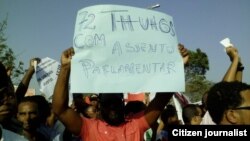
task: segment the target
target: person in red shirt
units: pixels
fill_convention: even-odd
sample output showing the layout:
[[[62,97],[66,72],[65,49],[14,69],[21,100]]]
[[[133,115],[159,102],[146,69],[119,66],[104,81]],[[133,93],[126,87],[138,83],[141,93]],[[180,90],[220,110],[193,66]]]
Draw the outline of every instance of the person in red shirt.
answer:
[[[87,141],[143,141],[143,135],[146,130],[150,128],[158,118],[165,106],[169,101],[173,95],[173,92],[157,93],[154,99],[150,103],[146,109],[146,110],[142,112],[140,117],[128,119],[125,118],[124,109],[124,103],[123,94],[100,94],[100,117],[96,118],[89,119],[81,116],[76,112],[68,106],[68,85],[70,73],[70,66],[71,59],[74,54],[74,48],[69,48],[62,53],[61,58],[61,67],[55,87],[53,97],[52,104],[52,108],[54,112],[58,117],[60,121],[64,124],[67,129],[75,135],[80,136],[82,140]],[[188,60],[188,51],[183,45],[179,45],[179,51],[183,58],[185,65]]]

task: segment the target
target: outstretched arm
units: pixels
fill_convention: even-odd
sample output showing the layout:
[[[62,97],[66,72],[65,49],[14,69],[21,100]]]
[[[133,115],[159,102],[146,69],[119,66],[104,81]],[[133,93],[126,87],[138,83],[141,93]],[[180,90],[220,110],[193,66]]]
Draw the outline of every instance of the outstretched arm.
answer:
[[[62,53],[61,58],[61,68],[55,87],[52,102],[52,109],[53,111],[59,119],[65,126],[70,132],[76,135],[79,135],[81,130],[82,122],[80,115],[71,108],[68,105],[69,86],[70,66],[71,61],[73,54],[74,56],[74,52],[73,48],[69,48]]]
[[[227,54],[229,57],[231,61],[231,63],[224,76],[222,81],[226,81],[229,82],[237,80],[237,79],[240,80],[242,79],[242,72],[238,72],[238,69],[237,69],[239,64],[242,64],[238,62],[240,62],[240,58],[238,52],[236,48],[231,46],[232,47],[227,47],[226,50]],[[237,74],[238,73],[238,76]]]
[[[35,71],[34,66],[34,61],[37,61],[37,63],[40,63],[41,59],[40,61],[40,58],[34,58],[30,60],[30,64],[29,67],[24,76],[22,79],[22,80],[19,84],[17,89],[15,93],[17,98],[17,101],[19,101],[25,96],[25,92],[26,93],[29,86],[30,81]]]

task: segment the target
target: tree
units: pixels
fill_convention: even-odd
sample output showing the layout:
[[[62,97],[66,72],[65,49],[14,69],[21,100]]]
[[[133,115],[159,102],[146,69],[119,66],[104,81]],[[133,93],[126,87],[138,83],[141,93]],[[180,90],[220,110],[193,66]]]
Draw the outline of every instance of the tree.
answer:
[[[189,62],[185,69],[186,81],[186,90],[185,94],[190,98],[191,102],[195,102],[200,101],[203,95],[213,84],[213,82],[207,80],[205,76],[207,71],[209,70],[209,61],[207,55],[198,48],[196,51],[196,52],[189,50],[189,56],[190,54]]]
[[[209,63],[207,55],[198,48],[197,50],[196,48],[196,52],[192,51],[189,50],[189,53],[190,57],[189,62],[186,68],[185,67],[186,74],[189,74],[186,76],[188,81],[191,76],[191,79],[193,75],[200,75],[205,77],[206,72],[209,70]]]
[[[5,65],[6,69],[12,72],[11,78],[14,84],[18,84],[20,82],[19,77],[22,74],[24,74],[24,70],[23,67],[24,63],[22,61],[18,61],[17,62],[16,57],[12,49],[8,47],[8,45],[6,43],[7,38],[5,36],[4,31],[6,30],[7,26],[7,17],[4,21],[0,22],[0,61]]]

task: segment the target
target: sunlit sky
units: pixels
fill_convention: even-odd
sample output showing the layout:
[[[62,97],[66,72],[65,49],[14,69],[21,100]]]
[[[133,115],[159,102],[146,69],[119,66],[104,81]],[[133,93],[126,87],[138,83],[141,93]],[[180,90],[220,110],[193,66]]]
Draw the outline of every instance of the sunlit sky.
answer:
[[[238,48],[242,61],[245,66],[243,81],[249,83],[250,83],[250,62],[248,64],[250,51],[250,0],[156,0],[82,0],[22,0],[17,1],[11,0],[0,0],[0,20],[3,21],[8,14],[8,21],[7,29],[5,33],[7,40],[6,44],[14,51],[17,56],[17,59],[24,62],[27,69],[30,59],[34,57],[41,57],[39,58],[49,57],[59,61],[60,56],[62,51],[71,46],[72,46],[72,42],[77,11],[85,7],[100,4],[115,4],[146,8],[152,5],[159,3],[160,7],[153,10],[162,12],[172,16],[177,34],[178,42],[184,44],[186,48],[194,51],[199,48],[208,55],[210,69],[207,73],[207,79],[216,82],[220,81],[225,73],[230,64],[230,60],[224,51],[223,47],[219,42],[226,37],[229,37],[232,43]],[[36,87],[37,83],[33,78],[30,87]]]

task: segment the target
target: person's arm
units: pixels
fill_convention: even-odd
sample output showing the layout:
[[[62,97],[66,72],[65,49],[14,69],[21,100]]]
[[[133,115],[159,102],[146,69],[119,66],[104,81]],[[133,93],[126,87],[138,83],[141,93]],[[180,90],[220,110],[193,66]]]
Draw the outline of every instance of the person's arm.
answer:
[[[239,62],[240,61],[238,52],[236,48],[232,47],[228,47],[227,46],[226,51],[231,61],[231,63],[224,76],[222,80],[223,81],[225,81],[229,82],[237,80],[236,79],[237,69]]]
[[[17,101],[19,101],[25,96],[25,92],[26,93],[31,79],[35,71],[34,66],[34,61],[37,61],[38,64],[40,62],[40,58],[34,58],[30,60],[30,65],[23,78],[22,77],[22,81],[19,84],[15,93],[17,98]]]
[[[242,82],[242,78],[243,78],[243,70],[244,70],[244,66],[240,60],[237,67],[236,78],[235,79],[236,79],[236,81]],[[241,59],[240,59],[241,60]]]
[[[150,127],[154,124],[154,123],[159,117],[161,113],[164,109],[167,103],[169,102],[172,97],[174,93],[172,92],[167,93],[167,92],[165,93],[156,93],[156,94],[155,98],[151,101],[146,109],[144,114],[145,116],[145,118]]]
[[[160,93],[156,93],[156,94],[155,98],[151,101],[146,109],[144,114],[145,116],[145,118],[149,125],[152,126],[154,123],[159,117],[161,113],[164,109],[166,105],[170,100],[172,97],[174,93],[175,92],[164,92]],[[184,66],[185,65],[188,63],[189,57],[188,50],[183,46],[185,45],[179,44],[178,47],[180,53],[183,59]]]
[[[61,60],[61,69],[59,73],[57,81],[55,86],[54,91],[52,102],[52,109],[55,114],[58,118],[65,126],[67,129],[68,130],[75,135],[79,135],[81,130],[82,122],[80,115],[71,108],[68,105],[69,96],[68,98],[69,92],[69,83],[70,69],[70,65],[71,59],[74,54],[74,52],[73,48],[69,48],[62,53]]]

